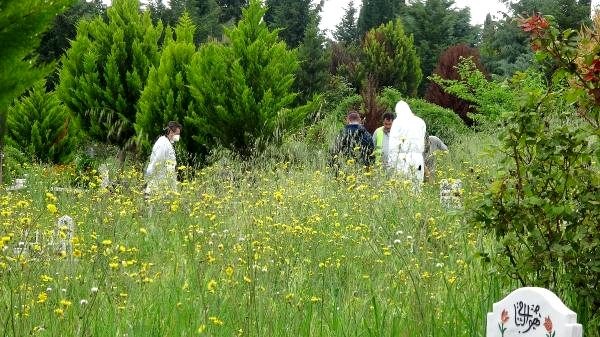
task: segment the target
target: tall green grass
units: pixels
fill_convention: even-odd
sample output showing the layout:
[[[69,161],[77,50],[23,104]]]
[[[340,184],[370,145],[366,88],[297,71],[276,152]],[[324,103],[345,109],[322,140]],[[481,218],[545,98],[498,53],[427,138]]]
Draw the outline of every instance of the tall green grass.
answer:
[[[224,155],[211,166],[188,175],[194,179],[184,182],[179,193],[159,196],[147,203],[143,200],[140,171],[123,171],[120,185],[111,191],[96,189],[47,194],[51,186],[64,181],[69,169],[32,166],[27,191],[1,194],[0,233],[5,248],[0,255],[0,330],[7,336],[41,335],[106,336],[443,336],[484,336],[486,312],[515,285],[500,272],[479,258],[481,251],[495,251],[494,238],[469,225],[462,210],[447,211],[440,206],[438,184],[426,184],[419,193],[403,179],[379,172],[350,168],[336,178],[325,166],[325,153],[297,141],[246,164]],[[480,156],[491,137],[479,135],[479,139],[456,143],[449,154],[439,158],[438,178],[461,178],[465,183],[465,200],[485,188],[486,171],[493,168],[493,160]],[[70,214],[78,223],[73,254],[58,255],[43,244],[18,257],[11,250],[22,237],[25,229],[40,231],[47,240],[59,215]],[[57,206],[57,214],[50,213],[48,204]]]

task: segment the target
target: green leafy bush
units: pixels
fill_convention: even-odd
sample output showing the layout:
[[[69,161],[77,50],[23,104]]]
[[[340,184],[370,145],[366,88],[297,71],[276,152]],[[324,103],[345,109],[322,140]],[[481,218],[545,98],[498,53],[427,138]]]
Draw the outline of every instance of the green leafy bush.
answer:
[[[14,145],[33,160],[49,163],[64,163],[70,161],[75,148],[78,134],[78,129],[67,109],[60,101],[55,92],[45,93],[45,81],[38,81],[29,93],[9,108],[7,124],[8,128],[8,135]]]
[[[525,87],[542,89],[544,87],[542,74],[531,69],[517,75],[512,81],[504,81],[489,80],[477,67],[474,61],[469,58],[463,58],[457,67],[457,70],[459,79],[455,80],[445,79],[436,74],[431,77],[432,81],[441,86],[444,91],[470,103],[474,106],[476,113],[469,113],[468,117],[474,120],[478,127],[491,127],[496,128],[502,121],[503,114],[509,113],[518,109],[517,97],[520,90]]]
[[[502,166],[480,202],[472,210],[477,221],[495,232],[503,247],[502,268],[523,285],[547,287],[555,291],[576,311],[588,336],[600,336],[600,293],[597,289],[600,285],[600,228],[600,128],[600,78],[596,69],[600,66],[600,41],[597,37],[600,30],[600,16],[596,17],[593,29],[585,29],[579,34],[572,30],[561,32],[549,23],[549,19],[536,15],[523,21],[522,28],[532,34],[537,59],[552,79],[547,88],[536,86],[522,86],[515,96],[518,108],[505,114],[499,153],[503,154]]]

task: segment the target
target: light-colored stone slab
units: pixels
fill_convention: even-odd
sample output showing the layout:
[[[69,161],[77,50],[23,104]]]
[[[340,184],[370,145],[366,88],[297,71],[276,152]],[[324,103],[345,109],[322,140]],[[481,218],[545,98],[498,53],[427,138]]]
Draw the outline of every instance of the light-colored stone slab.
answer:
[[[562,301],[552,292],[544,288],[526,287],[514,291],[499,302],[493,305],[493,311],[488,313],[486,335],[488,337],[583,337],[582,326],[577,323],[577,314],[566,307]]]

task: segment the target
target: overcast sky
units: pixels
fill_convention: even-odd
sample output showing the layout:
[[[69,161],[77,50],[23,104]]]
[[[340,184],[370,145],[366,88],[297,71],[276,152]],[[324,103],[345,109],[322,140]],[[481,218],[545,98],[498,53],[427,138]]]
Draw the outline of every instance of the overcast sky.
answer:
[[[483,24],[487,13],[491,13],[492,17],[502,11],[506,11],[506,7],[497,0],[455,0],[455,6],[458,8],[463,8],[468,7],[471,11],[471,20],[472,24]],[[331,31],[335,30],[335,27],[340,21],[350,0],[325,0],[325,3],[322,15],[321,29]],[[362,0],[354,0],[355,6],[360,4]]]

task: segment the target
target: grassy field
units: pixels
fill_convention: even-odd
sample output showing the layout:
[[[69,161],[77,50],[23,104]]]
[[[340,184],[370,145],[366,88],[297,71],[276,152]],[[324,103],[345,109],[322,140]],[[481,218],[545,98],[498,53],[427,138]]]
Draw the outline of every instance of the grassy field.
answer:
[[[141,171],[129,168],[120,175],[121,185],[112,191],[95,188],[68,192],[50,192],[52,187],[64,183],[72,172],[71,168],[30,167],[28,189],[17,192],[0,192],[0,317],[1,336],[370,336],[484,336],[486,312],[514,286],[503,274],[479,258],[481,251],[494,251],[494,238],[469,223],[461,210],[446,211],[440,204],[438,184],[426,184],[418,194],[410,184],[397,177],[390,177],[377,170],[370,171],[350,170],[336,178],[325,166],[323,153],[309,153],[310,163],[264,161],[250,165],[223,159],[182,183],[180,192],[143,202]],[[461,178],[464,183],[463,203],[467,204],[485,187],[487,172],[494,169],[494,162],[483,154],[491,137],[483,136],[476,142],[468,141],[452,146],[451,153],[439,159],[438,178]],[[63,253],[46,244],[53,235],[58,217],[69,214],[77,223],[71,251]],[[32,241],[35,230],[41,235],[27,252],[15,253],[19,241]],[[67,235],[65,228],[55,236]]]

